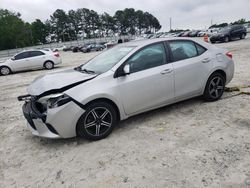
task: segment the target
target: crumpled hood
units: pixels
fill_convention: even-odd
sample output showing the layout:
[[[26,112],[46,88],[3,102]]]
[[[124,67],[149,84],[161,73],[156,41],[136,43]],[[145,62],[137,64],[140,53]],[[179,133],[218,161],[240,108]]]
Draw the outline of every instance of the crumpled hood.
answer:
[[[75,70],[73,69],[68,69],[66,70],[53,72],[48,74],[37,77],[29,86],[27,90],[30,95],[37,96],[47,93],[50,94],[58,92],[62,92],[73,87],[91,79],[95,78],[97,75],[83,73]]]

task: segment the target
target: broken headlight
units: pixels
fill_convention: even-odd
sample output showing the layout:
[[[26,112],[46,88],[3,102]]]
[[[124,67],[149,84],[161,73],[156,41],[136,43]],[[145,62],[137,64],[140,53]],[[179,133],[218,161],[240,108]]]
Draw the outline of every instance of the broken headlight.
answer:
[[[52,96],[48,99],[47,104],[48,108],[54,108],[59,107],[71,101],[71,99],[68,95],[64,94],[58,94],[53,96]]]

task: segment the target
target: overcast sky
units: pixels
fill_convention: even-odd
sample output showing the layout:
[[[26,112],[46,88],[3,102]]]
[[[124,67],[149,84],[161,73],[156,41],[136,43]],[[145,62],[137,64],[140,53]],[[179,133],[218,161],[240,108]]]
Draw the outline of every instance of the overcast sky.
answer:
[[[212,19],[212,23],[231,22],[243,18],[250,20],[250,0],[178,0],[0,0],[0,8],[16,11],[21,13],[23,19],[30,22],[38,18],[44,21],[49,18],[52,13],[58,8],[67,11],[71,9],[84,8],[92,9],[100,13],[106,12],[112,15],[119,9],[130,8],[141,9],[139,10],[148,11],[158,18],[162,26],[163,30],[169,30],[169,18],[172,17],[172,29],[183,28],[196,29],[200,28],[202,29],[210,26]]]

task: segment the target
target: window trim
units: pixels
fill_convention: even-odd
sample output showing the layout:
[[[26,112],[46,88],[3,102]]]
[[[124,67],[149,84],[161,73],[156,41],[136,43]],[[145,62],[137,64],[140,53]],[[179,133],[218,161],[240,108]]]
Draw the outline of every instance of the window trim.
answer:
[[[178,40],[172,39],[173,40],[168,40],[165,42],[167,46],[169,52],[170,60],[171,63],[177,62],[192,58],[198,57],[205,53],[208,49],[205,47],[194,41],[186,39],[182,39]],[[183,42],[192,42],[194,45],[196,49],[197,55],[195,56],[180,60],[175,61],[173,55],[170,45],[170,42],[180,42],[178,41]],[[197,45],[198,45],[204,48],[206,50],[201,54],[198,53],[198,52]]]

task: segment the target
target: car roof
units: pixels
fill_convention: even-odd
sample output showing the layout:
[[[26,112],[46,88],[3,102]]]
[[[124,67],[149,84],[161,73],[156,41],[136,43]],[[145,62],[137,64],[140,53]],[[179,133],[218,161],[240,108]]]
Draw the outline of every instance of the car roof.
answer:
[[[185,37],[168,37],[164,38],[160,38],[148,39],[137,40],[124,43],[118,45],[121,46],[127,47],[131,46],[140,47],[155,43],[160,42],[168,41],[173,40],[187,40],[194,41],[196,42],[200,40],[197,40]]]

